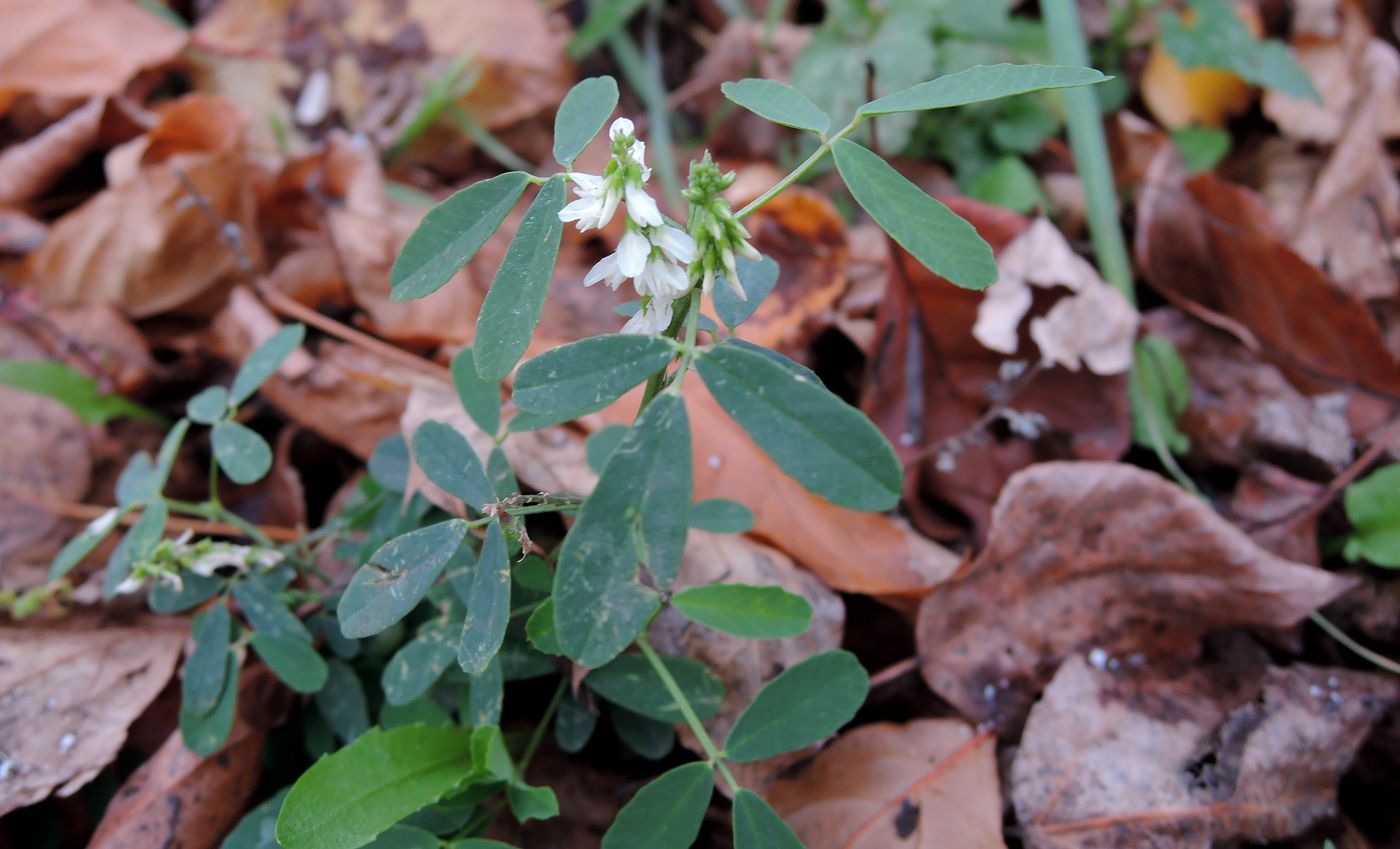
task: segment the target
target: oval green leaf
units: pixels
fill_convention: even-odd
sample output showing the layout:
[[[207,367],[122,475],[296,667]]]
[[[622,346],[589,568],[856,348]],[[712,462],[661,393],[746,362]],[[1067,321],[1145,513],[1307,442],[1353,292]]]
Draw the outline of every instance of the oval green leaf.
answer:
[[[708,499],[691,505],[690,526],[695,529],[714,533],[744,533],[752,529],[755,521],[751,510],[739,502],[727,499]]]
[[[673,724],[648,718],[613,704],[609,711],[610,722],[617,737],[632,752],[648,760],[658,761],[667,756],[675,747],[677,736]]]
[[[696,361],[698,373],[717,402],[732,416],[782,469],[809,490],[840,506],[869,511],[888,510],[897,504],[902,490],[903,470],[892,448],[868,418],[801,372],[794,371],[772,357],[738,345],[721,344],[701,353]]]
[[[549,350],[523,364],[517,373],[513,398],[522,410],[540,414],[571,414],[575,416],[599,410],[667,365],[678,351],[676,343],[658,336],[619,334],[608,334],[588,338]]]
[[[405,244],[390,273],[392,299],[400,302],[424,297],[438,290],[469,262],[484,243],[495,232],[528,185],[528,174],[512,171],[477,183],[455,193],[429,211]]]
[[[276,819],[290,787],[281,790],[258,805],[244,816],[224,841],[220,849],[281,849],[276,842],[274,834]]]
[[[852,653],[844,651],[832,651],[813,656],[787,669],[764,687],[740,716],[729,733],[724,752],[725,758],[739,762],[754,761],[791,751],[828,737],[852,719],[865,699],[869,686],[869,676]]]
[[[455,389],[462,407],[480,428],[494,437],[500,429],[501,390],[497,381],[480,377],[477,372],[474,349],[467,347],[458,352],[452,360],[450,369]]]
[[[643,655],[626,653],[606,665],[591,672],[584,680],[594,692],[611,702],[646,717],[663,722],[683,722],[686,718],[657,673]],[[701,720],[707,719],[717,713],[725,693],[723,682],[698,661],[685,657],[663,657],[663,663]]]
[[[792,830],[765,801],[751,790],[741,788],[734,797],[732,813],[734,841],[734,849],[805,849],[804,845]]]
[[[254,349],[248,356],[237,372],[228,391],[227,403],[231,407],[239,405],[248,398],[280,367],[282,363],[302,342],[305,336],[305,326],[301,324],[291,324],[284,326]]]
[[[295,638],[310,644],[312,638],[311,633],[301,621],[274,592],[252,580],[241,580],[234,585],[233,593],[244,616],[255,630],[274,635]]]
[[[186,407],[186,415],[195,422],[204,425],[212,425],[223,416],[228,406],[229,395],[228,390],[221,386],[212,386],[203,390],[188,400]]]
[[[576,698],[570,693],[566,693],[558,708],[555,718],[555,740],[560,749],[569,754],[577,754],[586,746],[596,727],[597,715],[582,701]]]
[[[337,613],[344,636],[351,638],[372,636],[400,620],[418,604],[461,544],[467,532],[466,521],[450,520],[402,535],[384,544],[354,576],[338,604]]]
[[[838,139],[833,147],[833,154],[840,174],[856,200],[891,237],[928,269],[961,287],[976,290],[984,289],[997,279],[997,269],[991,249],[970,224],[902,176],[879,156],[858,144],[845,139]]]
[[[714,781],[711,767],[703,762],[695,762],[672,769],[645,786],[624,806],[603,838],[602,849],[685,849],[693,844],[698,834],[713,791]]]
[[[511,571],[504,536],[499,521],[492,521],[488,526],[477,566],[474,570],[466,620],[462,630],[457,652],[457,659],[463,670],[474,675],[482,672],[501,647],[509,619],[511,591]]]
[[[770,639],[800,636],[811,625],[812,607],[806,599],[775,586],[755,586],[739,584],[713,584],[690,588],[676,593],[671,600],[673,607],[688,619],[710,628],[750,639]]]
[[[452,426],[440,421],[430,420],[421,424],[413,436],[412,445],[414,460],[427,477],[436,485],[461,500],[474,511],[480,511],[484,505],[495,501],[495,493],[481,460],[465,437]]]
[[[203,715],[198,715],[181,708],[178,720],[183,742],[188,749],[201,757],[207,757],[221,747],[232,729],[237,702],[239,670],[239,659],[237,653],[226,651],[223,660],[225,667],[222,685],[215,708]]]
[[[213,711],[223,693],[231,635],[231,618],[227,605],[221,600],[193,618],[192,632],[194,647],[185,665],[181,691],[181,710],[195,716],[204,716]]]
[[[254,632],[251,642],[252,648],[274,673],[293,690],[300,693],[316,693],[324,687],[328,679],[329,669],[327,664],[308,641],[295,637],[258,631]]]
[[[858,115],[868,116],[954,107],[1042,90],[1071,87],[1104,82],[1111,78],[1094,69],[1081,67],[1044,65],[1002,64],[978,66],[934,79],[872,101],[860,107]]]
[[[319,713],[336,736],[347,743],[359,738],[370,728],[367,700],[361,681],[353,669],[343,661],[334,659],[328,662],[328,675],[326,683],[315,696],[315,704]]]
[[[463,728],[411,725],[388,731],[371,729],[346,747],[317,761],[296,781],[286,798],[276,824],[276,839],[286,849],[357,849],[414,812],[433,803],[460,784],[472,771],[471,732]]]
[[[726,282],[717,282],[712,290],[712,301],[717,315],[731,330],[738,327],[754,313],[776,286],[780,271],[778,264],[770,256],[758,261],[742,257],[736,258],[736,269],[746,297],[742,301]]]
[[[238,422],[230,420],[222,420],[215,425],[212,432],[212,442],[213,452],[219,466],[230,479],[239,484],[249,484],[260,480],[271,468],[273,457],[271,449],[261,435]]]
[[[568,169],[576,158],[601,130],[616,107],[619,97],[616,81],[610,75],[583,79],[572,87],[561,103],[556,114],[553,151],[556,162]]]
[[[789,85],[769,79],[748,78],[737,82],[726,82],[721,85],[723,95],[736,104],[774,123],[825,135],[830,125],[830,117],[801,92]]]
[[[118,507],[113,507],[104,512],[90,522],[82,531],[67,542],[56,555],[49,568],[48,579],[54,581],[65,575],[85,559],[112,531],[119,523],[126,511]]]
[[[475,339],[475,367],[482,380],[499,381],[509,374],[526,350],[537,326],[557,259],[564,223],[558,216],[566,201],[565,176],[556,175],[547,181],[531,204],[497,271],[478,315]]]
[[[455,658],[457,629],[443,622],[431,622],[421,628],[415,638],[398,649],[386,665],[381,675],[381,684],[387,703],[399,706],[408,704],[427,692],[439,679]]]

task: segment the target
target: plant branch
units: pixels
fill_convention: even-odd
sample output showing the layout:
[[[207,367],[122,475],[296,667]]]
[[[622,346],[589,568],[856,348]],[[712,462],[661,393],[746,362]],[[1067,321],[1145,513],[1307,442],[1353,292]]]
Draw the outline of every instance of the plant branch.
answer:
[[[801,164],[767,191],[735,213],[735,219],[742,219],[763,206],[799,179],[818,162],[829,153],[834,142],[855,130],[862,120],[862,116],[856,116],[843,128],[834,135],[824,140],[820,147]]]
[[[675,701],[686,722],[699,741],[711,765],[717,768],[731,789],[737,793],[741,787],[724,762],[719,751],[698,717],[689,701],[664,664],[660,656],[649,643],[644,633],[643,634],[638,636],[636,642],[645,657],[661,679],[668,692]]]

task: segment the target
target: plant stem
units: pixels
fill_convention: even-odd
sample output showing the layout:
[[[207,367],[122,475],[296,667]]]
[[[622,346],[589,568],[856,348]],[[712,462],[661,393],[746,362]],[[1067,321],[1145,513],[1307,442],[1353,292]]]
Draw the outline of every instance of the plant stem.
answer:
[[[827,154],[836,140],[844,137],[856,129],[862,120],[862,116],[856,116],[852,121],[834,135],[824,140],[817,150],[785,177],[763,194],[734,214],[736,219],[742,219],[764,205],[800,178]]]
[[[712,767],[717,768],[731,789],[737,793],[741,787],[724,762],[718,749],[703,726],[690,703],[662,661],[661,657],[649,643],[645,634],[638,636],[636,641],[646,659],[659,676],[668,692],[675,701],[686,722],[699,741]]]
[[[534,730],[520,759],[517,770],[522,780],[532,759],[542,742],[544,734],[563,699],[569,685],[569,677],[563,676],[560,681],[550,702]]]
[[[1086,199],[1089,226],[1099,268],[1105,280],[1120,290],[1131,303],[1136,304],[1133,288],[1133,276],[1124,238],[1120,226],[1118,204],[1097,98],[1091,87],[1076,87],[1061,91],[1066,109],[1069,140]],[[1089,63],[1088,51],[1083,37],[1075,0],[1043,0],[1041,10],[1049,38],[1053,58],[1058,64],[1087,67]]]
[[[188,515],[196,516],[213,521],[223,522],[236,527],[251,539],[264,546],[273,547],[277,543],[259,528],[216,502],[198,503],[166,499],[169,508]]]
[[[659,29],[664,3],[660,0],[651,0],[643,33],[643,45],[646,72],[644,89],[640,92],[647,106],[652,140],[651,146],[667,203],[673,209],[679,209],[683,201],[672,141],[669,111],[661,65],[662,61],[659,43]]]
[[[1344,646],[1359,656],[1380,668],[1400,676],[1400,664],[1363,646],[1315,610],[1310,616],[1311,621]]]

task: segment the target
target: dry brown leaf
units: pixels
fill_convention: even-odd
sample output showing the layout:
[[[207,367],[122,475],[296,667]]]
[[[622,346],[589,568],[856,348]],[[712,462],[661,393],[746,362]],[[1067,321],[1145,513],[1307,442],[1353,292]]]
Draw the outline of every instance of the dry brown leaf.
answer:
[[[18,205],[38,195],[86,154],[97,136],[105,105],[104,98],[94,97],[85,104],[26,141],[7,147],[0,154],[0,206]]]
[[[108,806],[88,849],[150,849],[154,847],[179,847],[183,849],[215,849],[241,816],[263,769],[262,748],[268,730],[283,710],[284,689],[264,666],[246,666],[239,679],[238,709],[233,728],[223,747],[205,759],[185,748],[178,730],[172,733],[158,751],[129,777]]]
[[[129,627],[100,627],[100,623],[87,619],[61,628],[0,628],[0,775],[0,814],[34,803],[56,790],[61,797],[75,793],[114,759],[126,739],[127,728],[169,682],[187,635],[182,622],[151,620]]]
[[[1012,770],[1011,793],[1030,848],[1035,849],[1133,849],[1148,845],[1162,849],[1203,849],[1238,839],[1262,844],[1289,838],[1336,811],[1336,786],[1373,724],[1396,698],[1395,682],[1368,673],[1306,666],[1253,670],[1212,665],[1171,678],[1147,669],[1117,672],[1099,669],[1078,655],[1066,659],[1029,717]]]
[[[1231,499],[1229,512],[1233,520],[1247,529],[1253,539],[1264,548],[1286,559],[1315,566],[1320,565],[1315,512],[1309,509],[1323,488],[1320,484],[1295,477],[1277,467],[1261,463],[1252,463],[1244,468]]]
[[[993,721],[1003,730],[1015,729],[1061,659],[1073,652],[1096,649],[1114,657],[1192,655],[1204,633],[1233,626],[1290,627],[1349,588],[1355,582],[1269,554],[1195,497],[1150,472],[1118,463],[1040,463],[1011,477],[996,504],[987,548],[954,578],[934,588],[921,605],[917,630],[923,675],[933,689],[973,721]]]
[[[151,133],[113,150],[106,160],[109,187],[55,223],[42,245],[27,259],[23,277],[57,303],[104,301],[118,306],[131,317],[143,318],[179,307],[196,308],[195,300],[212,295],[244,275],[261,261],[261,243],[257,236],[255,201],[247,179],[242,139],[243,117],[232,101],[190,94],[165,108]],[[209,212],[194,201],[186,181],[208,202]],[[222,239],[230,235],[242,248],[233,252]]]
[[[1191,439],[1191,454],[1221,465],[1240,467],[1260,459],[1322,477],[1337,474],[1351,461],[1355,448],[1346,417],[1347,395],[1335,392],[1309,396],[1293,386],[1279,369],[1222,331],[1210,327],[1172,308],[1159,308],[1145,316],[1146,329],[1171,341],[1186,363],[1191,381],[1190,405],[1178,422],[1178,428]]]
[[[1306,391],[1318,392],[1357,388],[1349,413],[1354,430],[1370,427],[1390,413],[1364,393],[1400,399],[1400,366],[1385,346],[1375,319],[1368,307],[1287,246],[1259,195],[1207,173],[1184,181],[1172,151],[1166,149],[1155,160],[1138,204],[1137,261],[1151,285],[1176,305],[1232,327],[1288,373],[1293,383]]]
[[[0,19],[6,23],[0,34],[0,114],[18,94],[31,93],[55,97],[86,97],[116,94],[141,70],[176,58],[186,43],[185,32],[129,0],[0,0]]]
[[[903,725],[880,723],[862,726],[840,736],[830,747],[771,786],[766,795],[771,804],[810,849],[1002,849],[1000,788],[998,781],[994,737],[951,719],[922,719]]]

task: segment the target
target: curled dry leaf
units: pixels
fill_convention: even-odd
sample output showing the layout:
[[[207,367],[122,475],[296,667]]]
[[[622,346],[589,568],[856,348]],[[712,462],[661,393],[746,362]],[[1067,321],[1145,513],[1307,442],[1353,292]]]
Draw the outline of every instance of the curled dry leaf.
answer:
[[[0,206],[18,205],[38,195],[86,154],[97,137],[105,105],[105,99],[95,97],[26,141],[6,147],[0,154]]]
[[[0,628],[0,770],[6,777],[0,784],[0,814],[40,801],[55,789],[60,796],[72,795],[114,759],[126,739],[128,727],[169,682],[187,634],[178,622],[144,621],[132,626],[99,628],[97,622],[86,618],[63,628]]]
[[[917,629],[923,676],[932,688],[972,720],[993,721],[1005,731],[1016,727],[1062,658],[1073,652],[1094,649],[1117,656],[1188,656],[1197,651],[1202,634],[1230,626],[1290,627],[1352,586],[1353,581],[1270,554],[1195,497],[1151,473],[1122,463],[1040,463],[1012,477],[997,502],[987,548],[954,578],[934,588],[921,605]]]
[[[1307,666],[1245,670],[1218,665],[1199,667],[1173,678],[1147,669],[1118,672],[1099,669],[1078,655],[1066,659],[1031,714],[1011,771],[1011,793],[1030,848],[1042,849],[1159,847],[1163,849],[1203,849],[1237,840],[1263,844],[1292,837],[1336,810],[1336,786],[1372,726],[1397,696],[1395,682],[1369,673]]]
[[[1316,566],[1320,565],[1315,512],[1310,510],[1323,487],[1310,481],[1298,478],[1277,467],[1261,463],[1252,463],[1243,469],[1231,499],[1229,512],[1232,518],[1247,529],[1251,537],[1264,548],[1287,559]]]
[[[1000,788],[998,781],[994,738],[986,733],[979,734],[961,721],[946,719],[922,719],[903,725],[879,723],[862,726],[844,734],[809,763],[799,764],[768,788],[767,799],[809,849],[1002,849]]]
[[[1257,460],[1265,460],[1324,478],[1336,474],[1350,462],[1355,448],[1346,417],[1348,399],[1344,393],[1332,392],[1309,396],[1293,386],[1279,369],[1226,334],[1170,308],[1159,308],[1145,316],[1147,331],[1170,340],[1187,365],[1191,383],[1190,405],[1176,426],[1191,439],[1191,454],[1222,465],[1240,467]]]
[[[129,315],[139,319],[180,307],[196,309],[205,305],[191,303],[250,273],[261,261],[254,196],[245,176],[246,164],[242,140],[243,116],[231,100],[190,94],[165,108],[152,132],[113,150],[105,160],[109,187],[57,221],[40,247],[27,258],[23,279],[58,303],[104,301],[118,306]],[[232,251],[225,239],[231,239],[239,247]],[[208,205],[197,203],[191,189]]]
[[[160,845],[188,849],[215,849],[242,815],[263,771],[262,751],[267,732],[284,711],[287,692],[264,666],[245,666],[238,683],[238,711],[226,744],[212,755],[204,759],[185,748],[179,730],[172,733],[158,751],[129,777],[108,806],[88,849],[149,849]]]
[[[1400,398],[1400,365],[1386,348],[1378,325],[1367,306],[1290,248],[1271,219],[1268,208],[1257,194],[1207,173],[1185,181],[1171,150],[1165,149],[1155,159],[1138,203],[1137,262],[1151,285],[1179,307],[1232,329],[1286,372],[1293,383],[1306,391],[1320,392],[1354,388],[1388,398]],[[1376,424],[1388,411],[1356,393],[1349,414],[1354,430]]]
[[[141,70],[175,59],[187,41],[184,31],[128,0],[50,0],[38,3],[27,0],[3,0],[0,4],[0,18],[6,22],[0,41],[0,114],[20,94],[35,94],[60,98],[85,97],[116,94]]]

